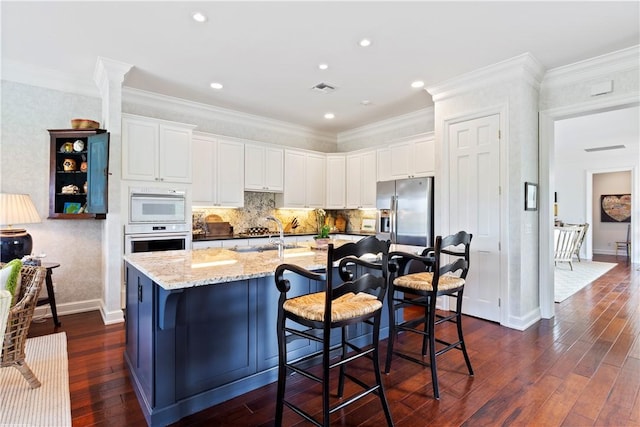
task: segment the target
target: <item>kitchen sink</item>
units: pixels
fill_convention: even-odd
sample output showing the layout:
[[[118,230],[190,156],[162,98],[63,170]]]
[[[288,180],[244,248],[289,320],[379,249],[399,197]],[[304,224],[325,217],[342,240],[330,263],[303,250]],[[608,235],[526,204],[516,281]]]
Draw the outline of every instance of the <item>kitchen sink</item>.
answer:
[[[267,244],[269,245],[245,246],[236,246],[228,249],[237,252],[255,252],[274,251],[278,249],[277,245],[273,244]],[[284,249],[304,248],[306,246],[303,246],[292,243],[293,244],[285,244]]]

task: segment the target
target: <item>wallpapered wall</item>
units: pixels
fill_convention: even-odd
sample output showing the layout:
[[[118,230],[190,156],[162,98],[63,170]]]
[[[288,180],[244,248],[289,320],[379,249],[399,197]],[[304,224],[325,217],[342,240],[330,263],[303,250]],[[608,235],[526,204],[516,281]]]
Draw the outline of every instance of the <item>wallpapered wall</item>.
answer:
[[[47,220],[49,197],[49,171],[50,141],[47,129],[68,129],[72,118],[78,117],[99,119],[101,115],[101,99],[71,94],[2,80],[2,143],[0,149],[0,188],[2,192],[31,194],[42,223],[24,225],[33,238],[35,254],[46,253],[45,262],[57,262],[62,265],[53,271],[53,280],[56,285],[56,303],[62,304],[74,301],[96,300],[101,298],[102,279],[101,220]]]

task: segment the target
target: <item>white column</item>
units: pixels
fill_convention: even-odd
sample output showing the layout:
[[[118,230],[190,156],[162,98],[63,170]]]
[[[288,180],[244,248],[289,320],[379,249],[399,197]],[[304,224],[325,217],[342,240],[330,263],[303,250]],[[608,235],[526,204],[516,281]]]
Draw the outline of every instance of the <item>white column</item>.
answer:
[[[122,99],[122,84],[125,76],[132,66],[121,62],[98,56],[94,76],[94,80],[100,91],[102,102],[102,122],[110,134],[109,155],[108,200],[108,213],[103,224],[102,236],[103,242],[103,255],[102,264],[103,286],[101,313],[105,325],[124,321],[121,299],[121,290],[124,282],[123,265],[122,257],[124,252],[122,235],[124,222],[122,216],[123,206],[121,206],[121,148],[122,144],[121,129]]]

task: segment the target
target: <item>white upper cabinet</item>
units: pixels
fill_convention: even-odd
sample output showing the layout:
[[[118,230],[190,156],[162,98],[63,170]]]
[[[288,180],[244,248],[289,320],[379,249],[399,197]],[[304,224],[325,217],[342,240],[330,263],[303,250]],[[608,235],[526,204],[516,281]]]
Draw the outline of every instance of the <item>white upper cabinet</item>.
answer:
[[[325,201],[325,185],[326,181],[325,158],[325,154],[299,151],[286,149],[284,155],[284,169],[285,173],[284,182],[284,191],[280,194],[276,194],[276,203],[278,207],[289,208],[320,208],[324,207]]]
[[[376,150],[377,158],[377,182],[388,181],[392,180],[390,163],[391,151],[388,147],[384,148],[380,148]]]
[[[249,191],[272,192],[282,192],[284,187],[284,150],[280,148],[264,146],[245,144],[245,190]]]
[[[192,189],[192,203],[196,206],[244,207],[244,144],[213,135],[194,134],[192,143],[194,158],[193,171],[194,177]]]
[[[344,154],[328,154],[326,158],[326,199],[325,208],[330,209],[344,209],[346,206],[345,202],[346,178],[346,159]]]
[[[378,173],[378,178],[388,176],[389,179],[400,179],[427,176],[432,175],[435,171],[435,142],[433,134],[429,133],[409,140],[394,144],[389,146],[389,156],[388,165],[382,163],[383,167],[389,169],[383,169],[383,173]],[[381,159],[379,155],[379,165]],[[388,179],[378,179],[381,181]]]
[[[346,155],[346,208],[356,209],[357,208],[375,208],[376,204],[376,180],[377,176],[376,161],[376,151],[370,151]]]
[[[162,182],[188,183],[192,182],[192,159],[191,146],[192,130],[196,126],[138,116],[123,114],[122,125],[122,180],[132,180]]]

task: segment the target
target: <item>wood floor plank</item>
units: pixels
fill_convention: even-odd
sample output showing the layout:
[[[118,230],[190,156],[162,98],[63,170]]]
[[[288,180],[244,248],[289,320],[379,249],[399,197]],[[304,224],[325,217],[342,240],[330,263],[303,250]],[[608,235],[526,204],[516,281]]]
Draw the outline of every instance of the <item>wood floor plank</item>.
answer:
[[[476,376],[470,378],[460,352],[449,352],[437,359],[441,399],[433,399],[430,370],[399,358],[394,358],[392,369],[383,379],[395,425],[410,427],[430,425],[454,426],[461,425],[550,426],[640,426],[640,272],[637,267],[619,263],[610,271],[565,301],[555,304],[555,318],[541,320],[525,331],[511,330],[494,323],[470,317],[464,317],[465,339]],[[125,345],[124,324],[104,326],[98,311],[61,317],[62,327],[55,328],[50,318],[31,325],[30,337],[61,331],[66,331],[68,342],[70,391],[73,426],[138,426],[146,424],[135,395],[123,356]],[[180,427],[215,426],[274,426],[276,384],[273,383],[187,417],[173,424]],[[378,398],[372,395],[332,416],[332,425],[364,427],[386,425]],[[309,387],[302,377],[294,375],[288,380],[288,397],[313,413],[318,413],[320,406],[319,387]],[[284,426],[309,426],[290,410],[284,409]],[[419,339],[405,336],[398,345],[418,351]],[[370,364],[364,362],[353,367],[368,380],[372,378]],[[454,325],[445,325],[442,331],[447,337],[456,336]],[[599,256],[597,260],[616,263],[615,257]],[[381,342],[381,355],[385,356],[387,340]]]

